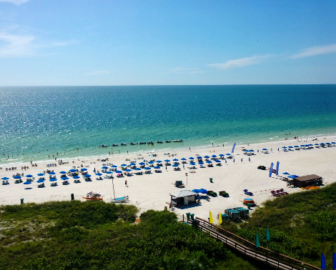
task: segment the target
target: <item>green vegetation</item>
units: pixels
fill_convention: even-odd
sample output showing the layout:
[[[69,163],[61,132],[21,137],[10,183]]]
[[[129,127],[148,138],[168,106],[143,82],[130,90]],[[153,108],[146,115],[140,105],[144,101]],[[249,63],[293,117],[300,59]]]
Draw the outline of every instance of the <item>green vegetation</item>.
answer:
[[[0,207],[0,261],[1,269],[65,269],[179,269],[258,269],[258,267],[250,264],[226,249],[222,243],[215,240],[198,229],[178,222],[175,214],[167,211],[148,211],[142,214],[140,224],[134,224],[137,208],[132,206],[109,204],[102,202],[53,202],[41,204],[26,204],[15,206],[6,206]]]
[[[256,234],[258,231],[261,245],[272,250],[312,264],[318,266],[320,265],[320,258],[321,252],[326,254],[327,264],[331,265],[332,257],[332,252],[336,252],[336,183],[318,190],[306,191],[281,197],[274,200],[265,202],[263,207],[256,209],[249,221],[240,225],[232,223],[223,226],[223,227],[252,242],[255,242]],[[266,227],[270,229],[271,240],[268,244],[266,241]]]

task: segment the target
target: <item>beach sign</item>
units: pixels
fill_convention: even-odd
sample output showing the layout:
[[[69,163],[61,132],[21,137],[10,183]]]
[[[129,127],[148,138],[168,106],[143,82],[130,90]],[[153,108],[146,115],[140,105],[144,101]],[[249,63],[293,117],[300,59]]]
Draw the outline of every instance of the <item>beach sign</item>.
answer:
[[[276,170],[276,174],[278,177],[279,170],[279,166],[280,162],[278,161],[277,160]]]
[[[234,153],[235,148],[236,144],[235,142],[232,149],[232,153]]]
[[[322,252],[321,257],[321,270],[327,269],[326,268],[326,263],[324,254]]]
[[[213,220],[212,213],[210,210],[209,215],[209,223],[213,224]]]
[[[222,224],[222,216],[220,212],[219,215],[219,224]]]
[[[270,167],[269,176],[270,178],[272,175],[274,163],[272,162]]]

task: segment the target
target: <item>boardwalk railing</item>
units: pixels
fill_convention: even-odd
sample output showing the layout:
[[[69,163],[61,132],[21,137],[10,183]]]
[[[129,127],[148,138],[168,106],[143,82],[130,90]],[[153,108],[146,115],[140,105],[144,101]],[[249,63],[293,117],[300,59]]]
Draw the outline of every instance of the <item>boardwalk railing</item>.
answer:
[[[197,225],[201,230],[205,232],[209,232],[212,237],[224,243],[247,256],[251,257],[263,262],[279,269],[290,270],[304,269],[309,270],[319,270],[320,268],[315,266],[298,260],[282,254],[277,253],[264,247],[260,247],[256,248],[255,244],[237,235],[200,218],[196,217]]]

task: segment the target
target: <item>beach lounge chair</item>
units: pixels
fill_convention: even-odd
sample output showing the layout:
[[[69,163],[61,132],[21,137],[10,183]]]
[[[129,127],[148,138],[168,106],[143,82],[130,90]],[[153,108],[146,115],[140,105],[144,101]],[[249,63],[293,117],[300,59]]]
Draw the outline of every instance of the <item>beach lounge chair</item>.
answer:
[[[281,195],[277,194],[273,189],[271,192],[271,194],[275,197],[279,197]]]
[[[284,191],[283,187],[281,190],[280,188],[280,192],[285,195],[287,195],[289,194],[285,191]]]

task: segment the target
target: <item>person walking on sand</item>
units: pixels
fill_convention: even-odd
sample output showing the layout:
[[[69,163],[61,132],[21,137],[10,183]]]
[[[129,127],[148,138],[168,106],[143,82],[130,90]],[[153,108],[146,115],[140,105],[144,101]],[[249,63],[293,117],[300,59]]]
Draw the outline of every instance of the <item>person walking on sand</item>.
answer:
[[[125,180],[125,186],[128,187],[127,182],[127,180]]]

